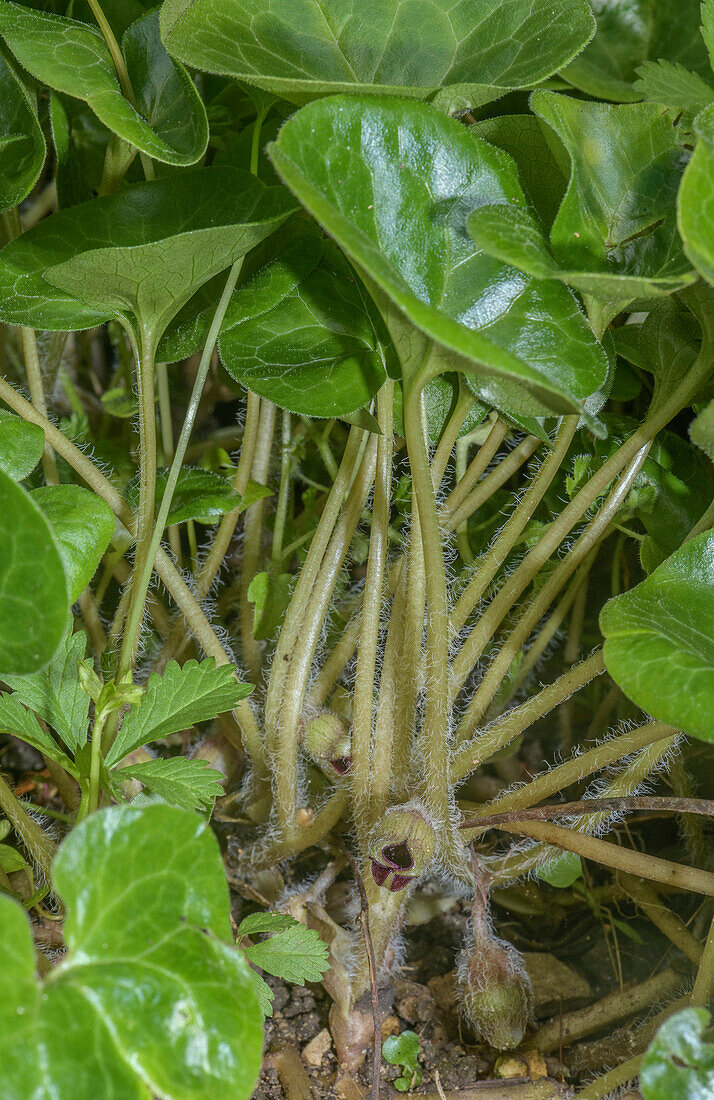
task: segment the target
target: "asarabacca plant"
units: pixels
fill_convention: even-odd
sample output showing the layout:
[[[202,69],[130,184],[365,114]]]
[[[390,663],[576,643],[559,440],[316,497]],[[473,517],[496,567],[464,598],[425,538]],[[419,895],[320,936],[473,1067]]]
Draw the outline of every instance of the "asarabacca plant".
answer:
[[[473,910],[458,969],[465,1022],[495,1050],[517,1047],[532,1024],[530,983],[517,950],[494,933],[488,893],[533,874],[546,891],[580,882],[582,857],[612,871],[611,890],[634,899],[698,969],[691,994],[678,974],[659,995],[681,993],[656,1019],[690,1006],[646,1055],[646,1088],[689,1028],[699,1044],[714,981],[714,936],[702,945],[662,899],[673,890],[712,898],[714,882],[688,767],[714,735],[714,242],[714,3],[562,0],[543,7],[527,1],[168,0],[163,4],[1,0],[0,9],[0,315],[3,325],[0,431],[0,729],[39,750],[64,803],[59,822],[71,832],[53,873],[54,838],[2,780],[0,805],[22,849],[0,844],[0,887],[30,908],[67,903],[67,956],[36,990],[26,928],[8,901],[4,950],[15,959],[0,1069],[13,1100],[33,1095],[26,1050],[49,1043],[52,1013],[69,1011],[80,961],[103,1024],[78,1011],[71,1044],[44,1052],[47,1096],[97,1097],[95,1072],[108,1072],[116,1095],[186,1097],[251,1094],[257,1070],[253,1024],[270,1001],[231,948],[218,887],[185,864],[154,923],[140,865],[130,862],[87,901],[96,862],[142,841],[161,875],[171,865],[149,839],[171,829],[177,846],[210,843],[203,820],[226,787],[252,826],[241,869],[248,876],[317,848],[327,853],[316,882],[290,890],[276,915],[251,915],[238,932],[283,935],[271,973],[316,981],[325,967],[317,940],[297,931],[291,915],[330,942],[331,1031],[342,1068],[359,1066],[373,1037],[378,989],[398,972],[405,912],[418,884],[444,884]],[[250,1031],[243,1062],[235,1028],[223,1079],[207,1064],[188,1075],[192,1016],[204,1003],[180,992],[179,955]],[[141,1032],[97,989],[140,981],[139,938],[151,927],[179,940],[160,999],[168,1046],[155,1019]],[[641,808],[682,815],[685,862],[601,839],[622,813]],[[85,914],[111,904],[111,888],[137,880],[125,905],[128,942],[83,942]],[[349,862],[360,884],[365,927],[337,925],[325,894]],[[636,1076],[653,1027],[646,1025],[631,1056],[580,1093],[597,1100]],[[98,1026],[102,1044],[119,1035],[127,1059],[84,1060]],[[201,1041],[218,1051],[227,1025],[205,1011]],[[271,971],[271,940],[242,946],[253,964]],[[181,731],[216,720],[191,756]],[[676,797],[637,795],[659,771]],[[690,1076],[707,1096],[705,1047]]]

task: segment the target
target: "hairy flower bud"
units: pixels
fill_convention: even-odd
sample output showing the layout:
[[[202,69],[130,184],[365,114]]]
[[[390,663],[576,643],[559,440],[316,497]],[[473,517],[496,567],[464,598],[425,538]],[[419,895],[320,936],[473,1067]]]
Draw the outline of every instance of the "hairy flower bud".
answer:
[[[344,776],[351,768],[351,746],[350,725],[345,719],[330,711],[323,711],[303,726],[302,735],[303,746],[307,754],[329,775]]]
[[[477,898],[473,911],[473,926],[459,960],[458,976],[461,986],[462,1012],[472,1029],[492,1047],[499,1050],[507,1050],[518,1046],[525,1034],[532,1012],[532,995],[531,984],[519,953],[511,944],[497,937],[493,931],[484,902]]]
[[[377,827],[369,851],[374,881],[380,886],[386,886],[392,893],[405,889],[413,879],[421,875],[433,858],[437,839],[435,830],[422,806],[415,802],[403,806],[389,808]]]

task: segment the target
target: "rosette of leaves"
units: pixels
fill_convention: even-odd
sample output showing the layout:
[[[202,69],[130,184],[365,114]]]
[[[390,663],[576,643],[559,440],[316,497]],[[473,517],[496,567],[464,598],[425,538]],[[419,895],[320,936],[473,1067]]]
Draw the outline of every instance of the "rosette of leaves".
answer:
[[[429,379],[449,370],[463,372],[468,383],[485,401],[523,416],[546,415],[555,411],[579,410],[597,431],[597,422],[585,409],[585,400],[603,384],[608,374],[608,361],[568,288],[517,273],[470,243],[465,226],[474,209],[497,201],[519,209],[527,206],[513,163],[506,154],[473,137],[466,128],[427,105],[383,99],[335,97],[305,106],[285,124],[268,152],[278,172],[311,213],[339,243],[377,301],[405,378],[418,371]],[[548,318],[547,324],[534,323],[535,316]]]

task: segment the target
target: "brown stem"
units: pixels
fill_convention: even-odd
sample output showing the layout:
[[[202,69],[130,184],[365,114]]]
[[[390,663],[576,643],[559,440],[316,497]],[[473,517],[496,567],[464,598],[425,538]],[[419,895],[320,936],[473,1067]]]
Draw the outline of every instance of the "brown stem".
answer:
[[[584,799],[567,803],[522,809],[473,819],[462,823],[459,827],[463,829],[479,827],[488,828],[507,823],[522,821],[550,820],[601,811],[611,813],[627,811],[649,811],[659,813],[699,814],[703,816],[714,817],[714,800],[698,799],[685,799],[667,796],[627,796],[620,797]]]
[[[373,1059],[371,1091],[372,1100],[379,1100],[380,1092],[381,1046],[381,1015],[374,949],[369,924],[369,904],[366,890],[360,869],[356,861],[350,852],[346,850],[346,854],[351,866],[360,897],[360,914],[359,918],[368,962],[372,1011],[374,1028],[373,1047]]]

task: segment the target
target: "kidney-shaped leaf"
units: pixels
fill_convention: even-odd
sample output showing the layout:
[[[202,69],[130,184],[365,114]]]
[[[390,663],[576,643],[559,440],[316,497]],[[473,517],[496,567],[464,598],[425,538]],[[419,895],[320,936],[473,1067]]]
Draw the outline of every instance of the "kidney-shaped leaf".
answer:
[[[424,104],[384,99],[335,97],[310,104],[287,121],[269,151],[276,168],[303,203],[360,268],[411,323],[448,350],[460,369],[476,372],[479,384],[498,377],[524,387],[549,409],[581,409],[585,399],[599,387],[607,374],[607,361],[569,290],[556,283],[536,281],[482,253],[469,238],[465,223],[474,209],[493,202],[526,205],[514,164],[507,155],[474,137],[461,124]]]
[[[192,813],[158,804],[137,810],[126,807],[103,810],[76,828],[63,845],[55,863],[55,885],[66,906],[65,938],[69,952],[40,985],[35,978],[33,946],[27,917],[16,903],[1,897],[3,921],[0,1016],[3,1086],[8,1096],[48,1100],[92,1100],[109,1095],[136,1100],[158,1095],[168,1100],[213,1100],[217,1095],[248,1100],[260,1070],[262,1039],[261,1018],[247,962],[230,944],[229,900],[218,846],[207,825]]]
[[[714,534],[707,532],[686,543],[636,587],[610,600],[601,612],[600,623],[605,638],[604,653],[607,670],[615,681],[636,704],[655,717],[704,740],[714,741]]]
[[[161,13],[162,35],[169,51],[191,66],[233,76],[297,101],[341,91],[395,93],[421,97],[446,85],[467,83],[477,79],[482,86],[520,87],[539,82],[571,60],[589,40],[595,28],[590,10],[583,0],[555,0],[545,21],[541,8],[530,0],[474,0],[459,4],[446,0],[275,0],[166,0]]]
[[[208,124],[203,104],[187,72],[167,54],[159,36],[159,11],[149,12],[125,31],[122,46],[137,106],[133,106],[123,94],[109,50],[99,30],[80,21],[38,11],[5,0],[0,7],[0,34],[18,61],[40,81],[56,91],[84,100],[103,123],[121,138],[153,158],[175,165],[192,165],[203,155],[208,139]]]
[[[263,272],[234,296],[219,342],[219,353],[229,375],[253,392],[295,413],[317,417],[338,417],[366,406],[385,380],[385,374],[373,326],[364,303],[364,294],[345,259],[332,242],[325,242],[321,262],[305,278],[268,306],[262,304],[260,296],[252,293]]]
[[[49,523],[30,495],[0,469],[0,674],[25,674],[43,666],[52,658],[66,631],[70,598],[60,549]]]
[[[669,294],[696,279],[683,251],[676,224],[676,195],[685,161],[685,152],[679,147],[672,117],[656,104],[607,105],[581,101],[548,92],[535,92],[530,99],[535,113],[552,127],[571,156],[571,179],[551,231],[551,250],[546,243],[537,222],[524,211],[502,206],[485,207],[472,215],[468,226],[477,243],[490,253],[540,278],[558,278],[587,295],[607,301],[615,312],[635,298]]]
[[[38,488],[31,492],[32,499],[39,506],[52,527],[65,568],[71,600],[76,600],[89,583],[108,545],[114,530],[114,516],[106,502],[89,490],[73,485],[51,485]]]
[[[203,282],[218,274],[277,227],[296,207],[284,188],[265,186],[249,174],[228,168],[195,169],[128,187],[119,193],[70,208],[44,220],[0,251],[0,317],[7,322],[51,330],[72,330],[92,327],[114,317],[149,330],[158,338],[166,324]]]
[[[15,207],[25,198],[35,185],[45,159],[45,143],[34,105],[27,91],[4,56],[0,52],[0,213]]]

